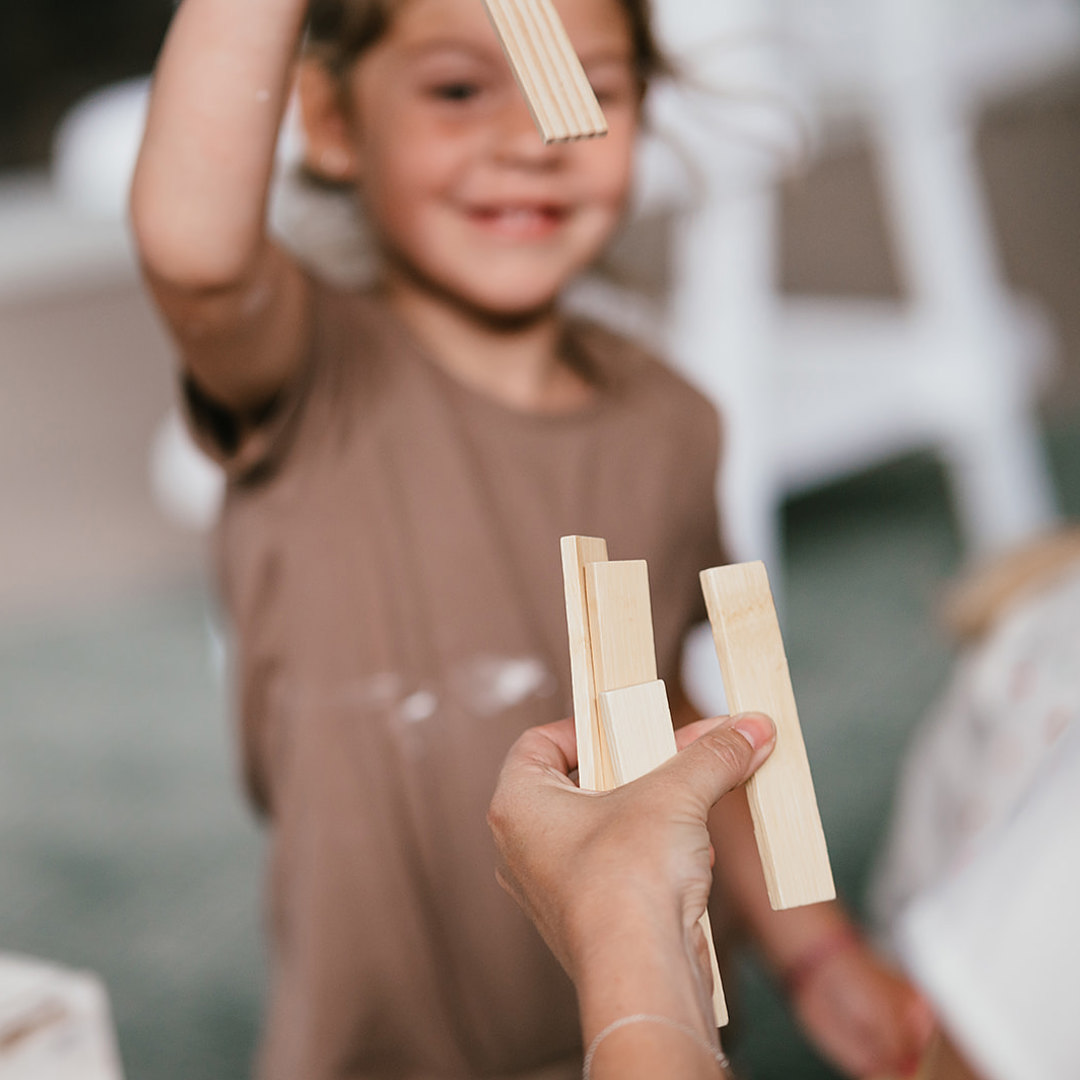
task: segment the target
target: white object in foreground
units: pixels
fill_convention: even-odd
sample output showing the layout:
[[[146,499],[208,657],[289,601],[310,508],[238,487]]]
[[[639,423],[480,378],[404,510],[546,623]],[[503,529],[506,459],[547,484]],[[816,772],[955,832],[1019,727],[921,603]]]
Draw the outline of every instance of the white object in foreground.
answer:
[[[91,973],[67,970],[32,958],[3,954],[0,958],[0,1075],[6,1080],[123,1080],[107,995],[99,979]]]

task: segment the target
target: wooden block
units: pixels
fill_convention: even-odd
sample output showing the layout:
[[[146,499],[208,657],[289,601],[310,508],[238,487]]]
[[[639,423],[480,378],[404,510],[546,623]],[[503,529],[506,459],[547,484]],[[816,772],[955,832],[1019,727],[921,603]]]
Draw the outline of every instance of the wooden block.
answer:
[[[665,685],[660,679],[651,682],[603,692],[599,696],[599,710],[617,786],[630,782],[651,771],[675,755],[677,750]],[[709,951],[713,990],[712,1001],[715,1021],[718,1027],[726,1026],[729,1019],[708,912],[699,919]]]
[[[549,55],[568,108],[574,120],[572,137],[597,137],[607,133],[606,119],[562,21],[550,0],[524,0],[532,11],[538,29],[540,45]]]
[[[647,683],[604,692],[599,695],[600,716],[611,758],[616,786],[626,784],[649,772],[676,754],[677,750],[665,686],[661,679]]]
[[[657,677],[647,566],[644,560],[592,563],[585,566],[586,598],[589,618],[594,678],[597,693],[654,681]]]
[[[585,567],[588,562],[607,562],[607,545],[604,539],[579,536],[568,536],[561,539],[562,566],[569,642],[573,702],[579,766],[579,786],[586,790],[607,790],[615,785],[609,770],[604,770],[605,748],[601,744],[602,735],[597,710],[589,622],[585,586]]]
[[[748,782],[747,793],[771,905],[777,910],[833,899],[836,893],[779,626],[764,563],[754,562],[705,570],[701,580],[731,713],[762,712],[773,718],[778,736],[773,754]]]
[[[607,133],[607,125],[597,100],[558,14],[550,0],[484,0],[487,11],[543,140],[548,143],[601,136]]]

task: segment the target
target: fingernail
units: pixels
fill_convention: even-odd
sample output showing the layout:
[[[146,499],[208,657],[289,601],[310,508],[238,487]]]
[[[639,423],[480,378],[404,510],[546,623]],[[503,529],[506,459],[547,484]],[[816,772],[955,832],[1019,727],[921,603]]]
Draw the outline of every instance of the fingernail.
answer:
[[[775,732],[774,726],[770,718],[760,713],[748,713],[739,715],[734,718],[733,727],[749,744],[754,751],[767,744],[773,739]]]

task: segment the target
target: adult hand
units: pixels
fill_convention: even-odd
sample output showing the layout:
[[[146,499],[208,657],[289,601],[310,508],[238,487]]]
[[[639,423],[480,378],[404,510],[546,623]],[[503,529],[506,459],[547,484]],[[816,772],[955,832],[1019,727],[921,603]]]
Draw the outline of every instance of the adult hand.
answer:
[[[694,938],[698,919],[705,910],[711,885],[712,852],[706,823],[709,810],[725,793],[745,781],[770,754],[776,733],[769,718],[753,715],[696,722],[678,731],[681,753],[651,773],[612,792],[582,792],[569,777],[577,762],[573,723],[569,720],[528,730],[510,750],[487,815],[502,859],[499,879],[527,913],[572,978],[579,982],[591,955],[619,932],[619,919],[634,920],[639,927],[674,924],[697,952],[705,943]]]

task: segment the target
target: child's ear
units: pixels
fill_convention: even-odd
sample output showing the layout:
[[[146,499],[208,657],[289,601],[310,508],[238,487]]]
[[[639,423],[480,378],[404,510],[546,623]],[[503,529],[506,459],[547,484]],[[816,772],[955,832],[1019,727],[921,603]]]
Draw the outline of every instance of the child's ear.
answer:
[[[300,62],[297,73],[297,87],[305,139],[305,168],[318,178],[332,184],[346,184],[358,180],[358,157],[352,139],[342,81],[322,63],[314,59],[306,59]]]

